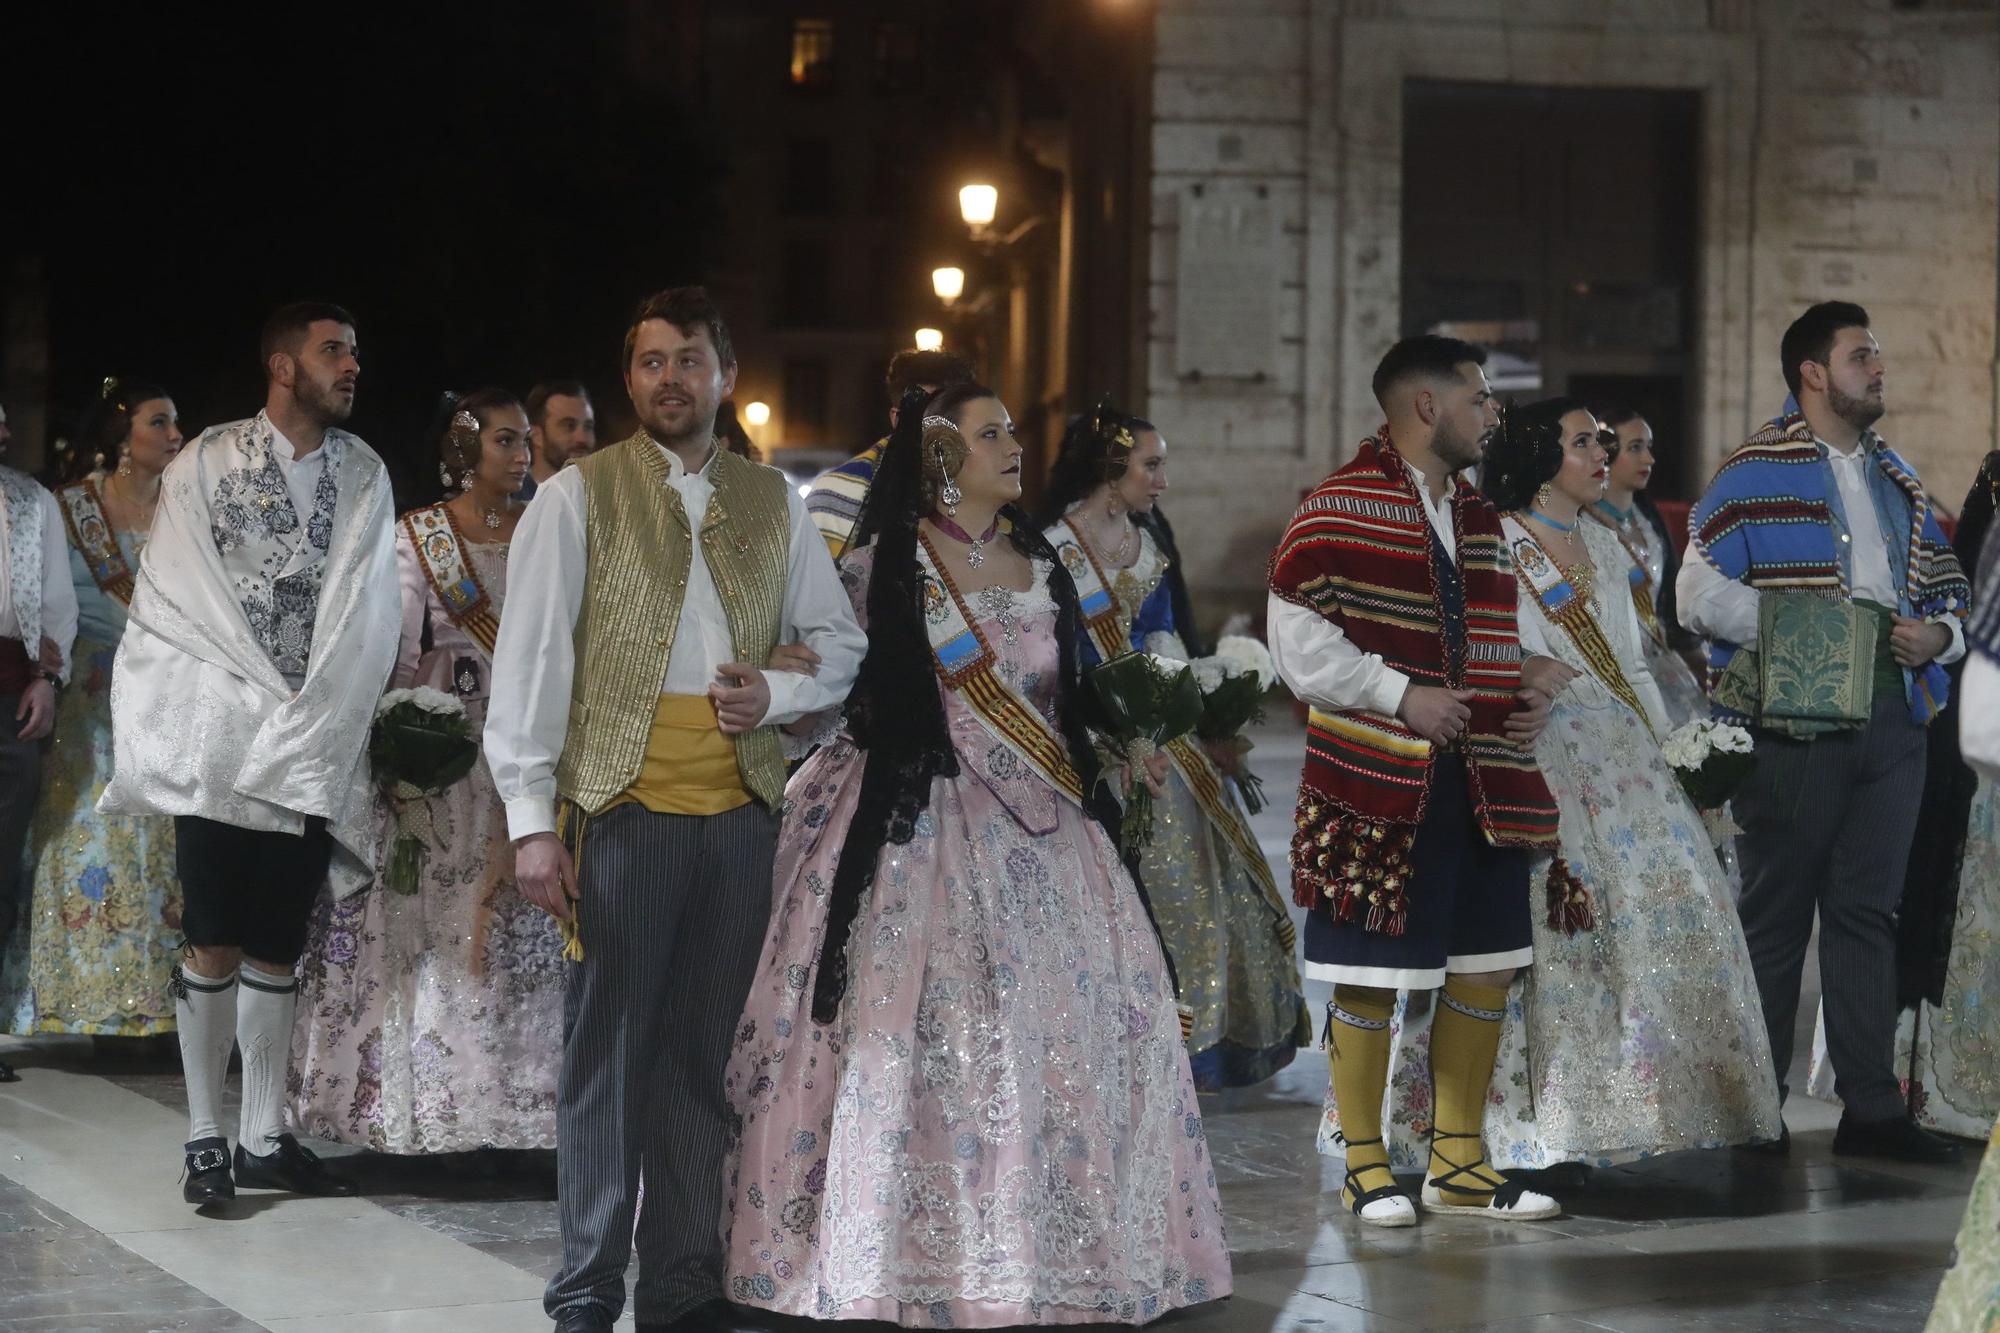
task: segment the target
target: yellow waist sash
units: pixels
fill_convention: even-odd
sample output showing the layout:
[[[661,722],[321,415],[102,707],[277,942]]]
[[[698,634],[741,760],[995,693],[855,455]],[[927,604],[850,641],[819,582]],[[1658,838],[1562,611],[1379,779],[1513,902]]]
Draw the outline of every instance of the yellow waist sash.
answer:
[[[706,695],[661,694],[640,771],[634,783],[610,804],[614,805],[635,801],[654,813],[713,816],[739,807],[755,799],[742,781],[734,741],[719,729],[714,705]]]

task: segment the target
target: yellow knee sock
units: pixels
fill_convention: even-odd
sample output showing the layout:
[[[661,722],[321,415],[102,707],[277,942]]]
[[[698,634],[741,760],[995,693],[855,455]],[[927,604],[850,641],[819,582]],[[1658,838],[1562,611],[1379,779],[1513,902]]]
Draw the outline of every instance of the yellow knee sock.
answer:
[[[1388,1155],[1382,1139],[1381,1118],[1390,1054],[1389,1022],[1397,995],[1392,990],[1338,984],[1328,1026],[1332,1083],[1343,1136],[1348,1144],[1345,1153],[1349,1177],[1342,1195],[1350,1207],[1361,1193],[1396,1183],[1388,1168]]]
[[[1481,1134],[1486,1100],[1498,1050],[1507,994],[1506,987],[1479,986],[1448,976],[1432,1022],[1430,1058],[1434,1084],[1435,1120],[1428,1175],[1458,1203],[1480,1207],[1504,1179],[1485,1162]]]

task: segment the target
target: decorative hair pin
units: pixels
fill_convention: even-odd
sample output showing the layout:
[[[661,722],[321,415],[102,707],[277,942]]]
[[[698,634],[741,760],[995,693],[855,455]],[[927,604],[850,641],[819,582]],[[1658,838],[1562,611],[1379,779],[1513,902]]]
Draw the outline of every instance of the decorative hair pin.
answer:
[[[480,424],[476,416],[468,410],[459,409],[452,417],[447,434],[459,455],[459,461],[464,468],[462,475],[454,476],[449,463],[441,458],[439,466],[441,479],[447,487],[455,487],[460,490],[469,490],[474,479]]]
[[[1135,448],[1136,441],[1125,419],[1112,405],[1109,399],[1101,399],[1092,411],[1091,433],[1101,439],[1109,451],[1128,454]]]
[[[108,376],[103,379],[100,394],[101,399],[110,400],[119,388],[119,380],[114,376]]]

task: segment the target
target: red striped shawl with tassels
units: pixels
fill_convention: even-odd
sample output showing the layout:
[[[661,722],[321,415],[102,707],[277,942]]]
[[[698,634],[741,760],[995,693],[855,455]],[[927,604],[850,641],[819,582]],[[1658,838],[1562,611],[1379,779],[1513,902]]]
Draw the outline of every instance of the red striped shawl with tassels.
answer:
[[[1495,846],[1554,848],[1558,811],[1532,756],[1506,740],[1503,720],[1519,708],[1521,652],[1516,621],[1518,588],[1496,510],[1476,490],[1455,479],[1454,521],[1465,607],[1464,644],[1448,644],[1429,545],[1432,531],[1412,475],[1386,437],[1386,428],[1304,500],[1271,560],[1268,582],[1275,595],[1327,617],[1360,650],[1378,655],[1416,684],[1474,691],[1470,723],[1462,747],[1479,826]],[[1390,934],[1401,934],[1407,911],[1409,855],[1427,798],[1435,747],[1393,717],[1360,709],[1328,713],[1312,711],[1293,845],[1294,901]]]

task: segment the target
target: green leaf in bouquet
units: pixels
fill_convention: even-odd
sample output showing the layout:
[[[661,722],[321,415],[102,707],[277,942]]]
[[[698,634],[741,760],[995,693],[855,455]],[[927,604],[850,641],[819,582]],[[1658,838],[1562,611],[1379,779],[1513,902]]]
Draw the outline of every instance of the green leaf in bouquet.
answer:
[[[1245,674],[1228,677],[1214,689],[1203,694],[1203,717],[1196,730],[1203,739],[1224,740],[1235,736],[1252,723],[1263,719],[1265,692],[1254,676]]]
[[[1160,684],[1158,726],[1152,738],[1162,744],[1193,732],[1200,723],[1203,715],[1202,696],[1190,667],[1183,665]]]
[[[371,731],[369,753],[377,781],[398,781],[430,791],[442,790],[465,777],[477,761],[479,750],[462,716],[454,733],[406,723],[393,714],[378,721]]]

